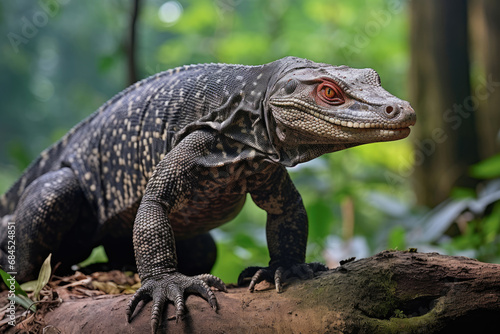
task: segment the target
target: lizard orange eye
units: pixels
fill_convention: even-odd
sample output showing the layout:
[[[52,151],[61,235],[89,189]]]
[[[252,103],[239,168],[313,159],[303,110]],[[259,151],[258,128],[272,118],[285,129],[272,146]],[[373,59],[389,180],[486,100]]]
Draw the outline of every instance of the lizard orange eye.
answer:
[[[328,98],[333,98],[335,95],[335,93],[333,89],[329,87],[326,87],[325,90],[325,96]]]
[[[342,92],[341,88],[334,83],[329,81],[325,81],[319,85],[317,89],[319,94],[318,94],[321,99],[325,102],[329,104],[336,105],[340,105],[345,103],[344,93]]]

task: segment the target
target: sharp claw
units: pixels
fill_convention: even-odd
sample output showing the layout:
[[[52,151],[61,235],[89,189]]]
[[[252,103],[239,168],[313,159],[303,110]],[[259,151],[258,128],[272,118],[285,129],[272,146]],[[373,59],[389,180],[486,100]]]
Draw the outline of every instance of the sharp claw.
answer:
[[[178,322],[183,320],[185,315],[185,312],[183,307],[182,310],[177,310],[176,313],[175,320],[176,318],[176,323],[178,323]]]
[[[274,277],[275,282],[275,286],[277,293],[281,293],[282,291],[282,282],[281,284],[282,277],[283,267],[280,267],[276,269]]]
[[[219,278],[215,276],[208,274],[202,274],[195,277],[203,281],[209,286],[215,287],[217,289],[221,291],[227,292],[227,288],[223,281]]]
[[[254,280],[252,278],[252,280],[249,285],[249,288],[248,288],[250,292],[254,292],[254,288],[255,284],[256,284]]]
[[[143,299],[144,299],[144,295],[143,290],[138,290],[134,295],[129,301],[126,310],[126,311],[127,320],[130,324],[132,316],[139,302]]]
[[[130,323],[131,321],[131,317],[133,313],[133,312],[130,308],[130,303],[131,305],[130,301],[128,305],[127,304],[126,314],[127,322]]]
[[[249,287],[250,292],[253,292],[256,284],[264,280],[271,282],[272,282],[273,278],[269,268],[261,268],[254,274],[251,280]]]
[[[215,281],[213,285],[216,288],[220,291],[226,292],[227,294],[227,288],[225,284],[222,280],[219,279]]]
[[[157,327],[158,329],[159,320],[161,316],[163,309],[163,302],[155,302],[152,308],[151,324],[153,332],[154,333],[156,333]]]
[[[302,279],[314,278],[316,272],[323,271],[327,271],[328,267],[320,263],[314,262],[316,263],[306,263],[293,265],[289,267],[283,267],[281,266],[274,270],[272,267],[261,268],[255,267],[249,267],[242,271],[238,278],[238,285],[242,285],[242,284],[246,278],[251,277],[248,291],[253,292],[256,284],[263,280],[271,282],[274,280],[276,292],[281,293],[283,290],[283,282],[286,282],[289,276],[296,276]]]
[[[249,279],[251,279],[260,268],[259,267],[251,266],[253,267],[248,267],[243,270],[240,274],[238,278],[238,283],[237,281],[238,286],[240,286],[244,285],[246,280]]]
[[[185,312],[185,307],[183,298],[183,294],[182,294],[179,292],[175,298],[176,314],[176,322],[179,322],[177,321],[182,320]]]
[[[214,311],[217,311],[218,307],[217,299],[216,298],[214,293],[210,290],[208,291],[210,291],[209,296],[209,297],[208,301]]]
[[[155,334],[158,326],[158,322],[157,319],[152,319],[151,322],[151,327],[152,331],[150,331],[154,334]]]
[[[216,312],[218,311],[218,305],[216,301],[216,300],[214,301],[209,301],[209,303],[212,309]]]
[[[205,291],[206,298],[210,305],[214,310],[217,310],[217,300],[213,291],[207,286],[205,286],[204,293]]]
[[[252,293],[254,290],[255,285],[264,279],[264,276],[266,272],[266,268],[262,268],[258,270],[257,271],[253,276],[249,286],[249,289]]]

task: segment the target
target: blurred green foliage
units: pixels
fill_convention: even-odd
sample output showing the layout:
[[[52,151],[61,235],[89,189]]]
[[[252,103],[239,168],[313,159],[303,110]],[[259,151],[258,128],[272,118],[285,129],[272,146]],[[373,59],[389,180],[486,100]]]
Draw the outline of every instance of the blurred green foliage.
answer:
[[[497,154],[475,165],[471,166],[470,171],[471,175],[477,178],[484,179],[500,178],[500,154]]]
[[[454,237],[442,243],[442,247],[449,253],[454,254],[464,252],[473,252],[472,256],[486,262],[500,262],[500,202],[496,202],[486,214],[481,216],[475,217],[467,222],[462,232]]]
[[[177,18],[172,11],[159,15],[165,0],[144,0],[138,26],[138,67],[141,77],[183,64],[213,62],[261,64],[289,55],[308,58],[320,62],[358,67],[371,67],[379,72],[385,89],[402,98],[407,98],[407,69],[409,60],[407,3],[403,0],[311,0],[307,1],[293,0],[182,0],[169,2],[181,9]],[[127,35],[131,1],[61,1],[49,11],[42,5],[47,2],[13,1],[0,3],[0,34],[7,37],[0,42],[3,55],[0,59],[0,91],[3,103],[0,114],[0,193],[6,189],[37,154],[77,123],[126,86],[125,56],[124,47]],[[413,199],[407,175],[393,179],[387,175],[399,175],[401,165],[412,161],[411,142],[405,141],[369,145],[332,154],[289,171],[303,197],[310,220],[308,261],[324,261],[323,251],[331,235],[362,236],[373,251],[385,248],[404,247],[404,215],[409,212]],[[214,273],[229,282],[235,281],[239,272],[247,265],[266,265],[268,258],[265,236],[265,213],[256,207],[249,199],[242,213],[232,222],[214,231],[219,246],[219,257]],[[353,227],[346,219],[341,203],[352,203]],[[23,38],[23,42],[12,41],[14,34]],[[29,37],[25,36],[30,24],[34,29]],[[40,22],[44,12],[47,19]]]
[[[445,251],[452,254],[467,252],[472,256],[482,261],[489,262],[500,263],[500,154],[497,154],[470,167],[470,174],[474,177],[485,180],[477,194],[473,189],[460,189],[452,194],[452,198],[456,200],[468,200],[473,203],[465,213],[462,213],[455,221],[460,231],[447,240],[441,243]]]

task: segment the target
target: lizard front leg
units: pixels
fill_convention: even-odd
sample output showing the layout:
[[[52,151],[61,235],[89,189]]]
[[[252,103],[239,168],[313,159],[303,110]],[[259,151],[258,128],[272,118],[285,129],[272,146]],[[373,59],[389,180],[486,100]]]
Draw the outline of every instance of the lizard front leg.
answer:
[[[217,303],[216,298],[210,286],[226,291],[224,283],[217,277],[207,274],[190,277],[182,274],[177,270],[177,261],[173,231],[168,216],[172,209],[182,205],[183,201],[188,198],[191,185],[197,178],[196,168],[198,158],[209,153],[215,139],[213,135],[203,132],[194,132],[182,140],[158,165],[149,181],[135,220],[133,235],[133,240],[138,272],[142,282],[142,286],[131,299],[127,308],[127,316],[129,321],[138,303],[142,300],[146,301],[153,300],[151,323],[153,332],[155,332],[161,319],[164,304],[169,301],[174,303],[176,307],[176,319],[181,318],[185,312],[184,293],[198,293],[209,302],[213,309],[217,309]]]
[[[249,288],[251,292],[257,283],[263,280],[274,282],[277,291],[282,292],[282,282],[293,275],[303,279],[313,278],[315,272],[328,270],[327,266],[319,263],[305,263],[305,258],[308,230],[308,221],[306,212],[300,195],[289,177],[285,167],[278,167],[267,182],[251,192],[252,198],[256,204],[267,212],[266,236],[270,257],[269,266],[265,268],[255,267],[246,268],[239,276],[238,281],[240,285],[247,279],[251,277]]]

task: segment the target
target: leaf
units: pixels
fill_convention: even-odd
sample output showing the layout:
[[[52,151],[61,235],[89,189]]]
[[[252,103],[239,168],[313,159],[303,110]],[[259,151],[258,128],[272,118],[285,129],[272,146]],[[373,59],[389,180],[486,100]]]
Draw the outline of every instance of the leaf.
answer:
[[[478,178],[485,179],[489,179],[493,178],[500,177],[500,154],[498,154],[471,166],[470,171],[471,176]]]
[[[388,239],[388,245],[389,249],[398,249],[402,250],[406,248],[406,233],[405,229],[401,226],[396,226],[390,231]]]
[[[461,187],[455,187],[451,190],[450,197],[453,199],[458,199],[456,200],[463,199],[472,199],[476,198],[476,194],[474,190],[474,189],[467,188]]]
[[[12,300],[16,303],[20,305],[26,309],[32,311],[32,312],[36,312],[36,306],[32,300],[26,296],[22,295],[14,295],[14,296],[7,299]]]
[[[36,287],[34,291],[34,297],[35,301],[38,301],[40,292],[45,286],[48,282],[50,278],[51,274],[51,267],[50,263],[51,259],[51,254],[49,254],[49,255],[45,260],[40,270],[38,278]]]
[[[88,258],[83,261],[77,265],[81,268],[83,268],[92,264],[97,263],[104,263],[108,262],[108,258],[105,251],[103,246],[102,245],[94,248]]]
[[[21,295],[27,297],[28,297],[26,293],[21,287],[18,283],[11,275],[4,271],[5,270],[0,269],[0,277],[1,275],[3,281],[8,288],[10,289],[11,283],[13,279],[15,288],[14,293],[17,295]]]
[[[120,290],[118,288],[117,284],[113,282],[104,282],[92,281],[92,284],[93,288],[104,292],[107,294],[120,294]]]
[[[9,289],[11,285],[13,279],[15,288],[14,291],[14,295],[7,299],[12,300],[26,309],[35,312],[37,307],[33,303],[33,301],[28,297],[26,293],[12,276],[0,268],[0,275],[2,279]]]
[[[33,280],[21,284],[20,286],[24,291],[28,292],[32,292],[36,290],[36,286],[37,286],[38,282],[37,280]]]
[[[437,241],[451,225],[459,215],[462,212],[469,207],[471,200],[469,199],[463,199],[461,200],[447,200],[437,206],[425,215],[422,218],[416,225],[418,228],[414,230],[407,237],[408,244],[428,243]]]

